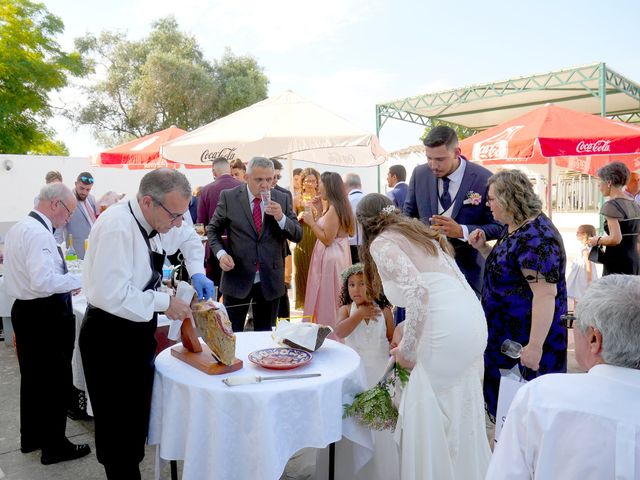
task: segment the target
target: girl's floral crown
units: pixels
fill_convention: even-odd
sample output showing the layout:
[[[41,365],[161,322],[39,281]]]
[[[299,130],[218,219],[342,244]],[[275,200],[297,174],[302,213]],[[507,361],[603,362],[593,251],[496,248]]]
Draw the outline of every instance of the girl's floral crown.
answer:
[[[362,273],[363,273],[363,264],[361,263],[357,263],[350,266],[344,270],[341,274],[341,279],[343,283],[347,281],[349,277],[355,274]]]

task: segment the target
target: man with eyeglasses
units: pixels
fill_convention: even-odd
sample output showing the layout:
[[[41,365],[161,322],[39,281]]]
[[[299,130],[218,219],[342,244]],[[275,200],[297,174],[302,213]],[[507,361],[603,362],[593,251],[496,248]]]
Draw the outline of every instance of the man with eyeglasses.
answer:
[[[92,174],[88,172],[81,172],[77,178],[74,187],[74,194],[76,198],[78,206],[64,230],[64,240],[68,240],[68,236],[72,234],[73,242],[73,246],[77,254],[79,259],[84,259],[85,253],[85,241],[88,237],[91,229],[96,220],[98,213],[94,196],[90,193],[94,185],[94,178]]]
[[[143,460],[148,425],[153,375],[153,359],[156,348],[155,332],[158,312],[163,312],[171,321],[191,318],[191,309],[188,304],[167,293],[158,291],[161,281],[165,253],[171,254],[180,249],[184,256],[187,270],[192,274],[192,283],[200,299],[213,296],[213,284],[204,274],[204,249],[199,237],[191,225],[183,223],[183,215],[187,214],[191,195],[191,187],[186,177],[178,171],[164,168],[149,172],[141,180],[136,199],[114,205],[100,215],[89,236],[90,246],[84,261],[83,282],[88,305],[80,335],[79,342],[88,391],[94,413],[97,459],[104,466],[108,479],[140,479],[139,463]]]
[[[80,288],[81,284],[79,276],[68,272],[62,253],[54,238],[54,231],[64,226],[76,209],[76,200],[70,189],[61,183],[52,183],[44,186],[40,192],[37,205],[29,215],[11,228],[5,237],[4,284],[7,295],[15,299],[11,316],[16,339],[17,353],[21,375],[20,398],[20,417],[21,451],[27,453],[41,449],[41,464],[48,465],[82,457],[91,452],[87,444],[75,445],[68,440],[65,433],[66,427],[68,393],[72,386],[72,357],[75,339],[75,319],[72,308],[71,292]]]
[[[575,322],[567,315],[563,320],[566,327],[573,327],[576,361],[588,374],[548,374],[531,381],[520,389],[513,400],[493,456],[486,478],[491,480],[512,479],[640,479],[640,280],[639,276],[609,275],[593,282],[577,306]]]
[[[207,227],[207,235],[210,247],[218,259],[223,273],[220,286],[234,331],[243,331],[249,304],[253,303],[254,330],[259,331],[269,331],[278,313],[279,300],[286,292],[284,281],[284,262],[283,253],[286,241],[299,242],[302,238],[302,229],[292,209],[292,202],[289,196],[271,188],[274,176],[274,166],[272,160],[255,156],[249,163],[246,184],[221,193],[214,216]],[[222,234],[228,232],[228,245],[223,245]]]

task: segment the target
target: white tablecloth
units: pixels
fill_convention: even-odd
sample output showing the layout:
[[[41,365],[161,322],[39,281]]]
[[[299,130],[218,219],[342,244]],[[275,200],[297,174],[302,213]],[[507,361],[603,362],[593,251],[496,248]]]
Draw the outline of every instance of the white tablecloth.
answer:
[[[343,404],[352,402],[354,395],[365,388],[365,375],[357,352],[342,344],[327,339],[308,365],[286,372],[279,372],[256,367],[246,357],[251,351],[275,346],[269,332],[237,333],[236,356],[245,362],[243,368],[236,373],[210,376],[173,357],[168,349],[157,356],[148,444],[159,444],[159,456],[165,460],[184,459],[183,480],[223,479],[228,480],[274,480],[280,477],[289,458],[303,447],[324,447],[344,436],[356,443],[356,464],[362,465],[372,457],[372,433],[350,419],[342,420]],[[322,373],[322,377],[279,381],[233,387],[228,387],[220,381],[230,375],[272,375],[281,373]]]
[[[83,367],[78,342],[80,330],[87,306],[87,300],[81,290],[80,294],[72,296],[73,308],[76,321],[76,336],[72,360],[73,378],[73,382],[75,387],[86,392],[86,385]],[[158,315],[158,327],[165,326],[169,326],[170,320],[164,315]],[[114,332],[114,342],[117,342],[117,332]]]
[[[0,275],[0,317],[4,317],[9,318],[11,317],[11,310],[15,299],[7,295],[4,289],[4,277]]]

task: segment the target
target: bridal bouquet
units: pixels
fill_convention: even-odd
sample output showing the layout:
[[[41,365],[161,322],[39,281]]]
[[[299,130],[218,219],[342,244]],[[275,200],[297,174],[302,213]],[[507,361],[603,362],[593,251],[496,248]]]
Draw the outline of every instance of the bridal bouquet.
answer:
[[[389,371],[392,375],[386,374],[375,386],[356,395],[351,405],[344,404],[344,418],[353,417],[361,424],[366,427],[373,430],[394,430],[397,422],[398,414],[397,408],[394,406],[391,392],[395,390],[396,382],[400,382],[403,387],[407,383],[410,373],[408,370],[395,363]]]

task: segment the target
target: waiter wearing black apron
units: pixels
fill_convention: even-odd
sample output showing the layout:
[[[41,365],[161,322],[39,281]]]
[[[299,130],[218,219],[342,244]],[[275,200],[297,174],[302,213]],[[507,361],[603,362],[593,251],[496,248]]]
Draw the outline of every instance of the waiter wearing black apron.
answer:
[[[56,228],[62,228],[76,208],[76,201],[70,189],[60,183],[46,185],[40,192],[35,210],[11,228],[6,236],[4,266],[6,291],[9,296],[16,298],[12,310],[12,321],[16,337],[17,353],[21,372],[20,407],[21,452],[26,453],[42,449],[41,463],[47,465],[82,457],[90,453],[89,445],[73,445],[65,436],[67,396],[72,384],[72,369],[71,364],[75,335],[75,319],[72,308],[70,292],[81,287],[79,276],[69,273],[53,234]]]
[[[110,207],[96,221],[89,238],[89,250],[86,256],[83,270],[86,296],[89,304],[82,327],[79,341],[89,397],[94,412],[97,458],[104,466],[108,479],[140,479],[139,463],[143,460],[149,417],[154,368],[153,359],[156,347],[155,334],[158,313],[163,312],[172,320],[188,318],[191,314],[189,305],[159,290],[166,251],[172,253],[179,248],[185,256],[187,269],[193,273],[192,280],[200,296],[211,296],[213,285],[202,285],[202,277],[208,282],[204,274],[204,248],[193,228],[182,224],[182,215],[187,213],[192,190],[184,174],[168,169],[159,169],[144,175],[136,199]]]

